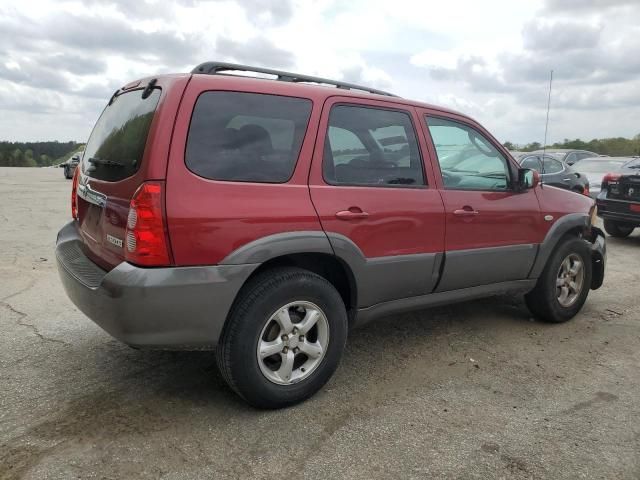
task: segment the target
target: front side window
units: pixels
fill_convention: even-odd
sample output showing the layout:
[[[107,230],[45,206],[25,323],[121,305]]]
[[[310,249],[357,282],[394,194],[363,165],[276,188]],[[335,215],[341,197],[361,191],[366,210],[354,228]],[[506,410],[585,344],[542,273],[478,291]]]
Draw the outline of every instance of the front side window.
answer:
[[[211,91],[201,94],[195,105],[189,129],[185,158],[186,166],[196,174],[206,178],[217,180],[274,183],[284,183],[291,177],[297,161],[311,111],[312,105],[310,100],[272,95],[235,92]]]
[[[533,156],[529,156],[523,159],[520,165],[524,168],[532,169],[538,171],[540,171],[542,166],[540,157],[536,155]]]
[[[336,185],[372,186],[402,187],[425,185],[421,156],[412,122],[408,113],[393,110],[347,105],[337,105],[331,109],[324,150],[323,169],[324,178],[328,183]]]
[[[436,150],[445,189],[496,191],[508,190],[510,177],[508,161],[482,134],[470,126],[457,122],[434,117],[427,117],[426,121]]]
[[[154,88],[149,96],[143,99],[141,90],[135,90],[123,93],[115,97],[105,109],[96,124],[87,143],[83,157],[82,172],[94,178],[105,181],[118,181],[133,175],[140,168],[150,128],[161,93],[160,88]]]
[[[535,155],[527,157],[522,161],[521,166],[524,168],[534,169],[535,170],[542,174],[554,174],[562,172],[564,169],[563,164],[559,161],[551,157],[545,156],[544,159],[544,169],[542,163],[541,156]]]
[[[553,174],[562,172],[564,168],[562,163],[558,160],[546,157],[544,159],[544,174]]]

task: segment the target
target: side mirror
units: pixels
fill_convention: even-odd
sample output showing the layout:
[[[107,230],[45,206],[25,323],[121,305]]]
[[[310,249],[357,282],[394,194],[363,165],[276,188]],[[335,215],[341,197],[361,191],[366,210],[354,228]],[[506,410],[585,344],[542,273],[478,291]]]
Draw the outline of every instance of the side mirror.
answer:
[[[524,168],[518,169],[518,185],[521,191],[537,187],[540,182],[540,178],[539,174],[536,170]]]

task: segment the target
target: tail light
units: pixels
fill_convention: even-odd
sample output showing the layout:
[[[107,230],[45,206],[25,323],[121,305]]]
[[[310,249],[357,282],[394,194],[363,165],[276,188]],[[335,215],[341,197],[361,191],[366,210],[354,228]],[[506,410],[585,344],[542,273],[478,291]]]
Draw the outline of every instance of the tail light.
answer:
[[[163,182],[145,182],[136,191],[130,203],[126,232],[125,259],[133,264],[144,266],[162,266],[170,264],[170,252],[163,210]]]
[[[604,190],[609,187],[611,189],[611,193],[618,193],[619,183],[620,177],[621,179],[621,174],[615,173],[609,173],[604,176],[601,186],[601,189]]]
[[[71,213],[74,220],[78,220],[78,211],[77,192],[78,180],[80,167],[78,166],[75,170],[72,182],[71,201]]]

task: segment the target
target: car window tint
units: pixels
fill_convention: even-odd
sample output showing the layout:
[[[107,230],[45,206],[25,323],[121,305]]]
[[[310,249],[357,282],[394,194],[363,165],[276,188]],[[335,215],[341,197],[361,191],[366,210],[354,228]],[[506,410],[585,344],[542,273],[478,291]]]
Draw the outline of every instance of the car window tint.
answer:
[[[539,171],[541,170],[541,162],[540,157],[536,156],[530,156],[523,159],[523,160],[521,164],[522,167]]]
[[[338,185],[405,187],[425,185],[420,153],[413,125],[409,114],[405,112],[374,108],[345,105],[338,105],[333,107],[330,113],[328,130],[324,146],[323,171],[324,177],[328,183]]]
[[[461,123],[434,117],[425,117],[436,150],[445,188],[450,189],[471,190],[504,191],[509,187],[509,169],[507,160],[482,134],[475,129]]]
[[[186,166],[197,175],[216,180],[285,183],[291,176],[295,167],[311,111],[311,101],[306,99],[260,94],[233,92],[211,92],[201,94],[195,105],[189,129],[185,158]]]
[[[104,110],[97,122],[91,134],[85,150],[82,169],[83,173],[100,180],[113,182],[121,180],[131,176],[138,171],[142,161],[151,124],[162,92],[159,88],[154,88],[148,96],[143,99],[141,90],[134,90],[115,96]]]
[[[547,174],[552,174],[561,172],[563,170],[563,166],[562,163],[556,160],[551,158],[545,157],[544,162],[544,173]]]

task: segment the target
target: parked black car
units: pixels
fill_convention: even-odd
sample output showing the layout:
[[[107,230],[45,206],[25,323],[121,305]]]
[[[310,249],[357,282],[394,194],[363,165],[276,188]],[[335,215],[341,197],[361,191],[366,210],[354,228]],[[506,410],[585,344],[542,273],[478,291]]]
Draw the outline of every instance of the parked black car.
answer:
[[[597,198],[597,213],[604,221],[604,228],[608,234],[614,237],[628,237],[636,227],[640,227],[640,158],[634,158],[629,160],[620,171],[607,174],[603,179],[600,193]]]
[[[544,152],[547,154],[551,154],[555,157],[564,162],[568,165],[573,165],[583,159],[588,158],[598,157],[603,155],[589,151],[582,150],[562,149],[546,149]],[[537,150],[531,153],[543,154],[543,150]]]
[[[567,189],[580,193],[588,195],[589,191],[587,178],[562,161],[549,154],[544,156],[544,162],[542,154],[534,153],[528,153],[514,152],[516,159],[523,168],[527,168],[535,170],[540,173],[541,181],[545,184]]]
[[[74,172],[80,161],[81,153],[73,155],[70,159],[63,163],[64,175],[67,180],[73,178]]]

